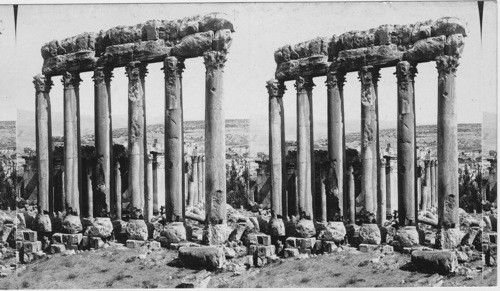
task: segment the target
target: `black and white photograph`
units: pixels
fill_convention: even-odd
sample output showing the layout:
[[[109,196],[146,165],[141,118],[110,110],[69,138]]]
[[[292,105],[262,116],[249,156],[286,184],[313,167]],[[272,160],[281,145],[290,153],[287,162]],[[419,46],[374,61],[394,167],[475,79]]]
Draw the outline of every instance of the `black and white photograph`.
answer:
[[[292,1],[150,2],[28,1],[0,3],[0,290],[38,289],[309,288],[460,287],[493,289],[497,288],[498,1]]]

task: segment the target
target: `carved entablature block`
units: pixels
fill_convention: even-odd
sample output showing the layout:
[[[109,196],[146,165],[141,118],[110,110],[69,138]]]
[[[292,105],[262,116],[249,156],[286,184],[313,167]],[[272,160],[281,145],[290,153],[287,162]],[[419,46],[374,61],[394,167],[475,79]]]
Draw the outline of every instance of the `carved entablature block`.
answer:
[[[351,72],[358,71],[364,66],[371,66],[381,68],[394,66],[401,61],[407,61],[413,64],[424,62],[434,61],[437,57],[445,55],[460,57],[463,51],[464,39],[467,35],[467,26],[462,20],[452,17],[445,17],[434,21],[430,20],[407,25],[384,25],[364,31],[350,31],[342,34],[324,38],[317,38],[294,45],[286,45],[279,48],[275,51],[274,56],[277,65],[276,78],[283,81],[294,80],[299,76],[325,76],[329,70]],[[318,64],[319,59],[323,65]]]
[[[219,13],[211,13],[203,16],[186,17],[180,20],[152,20],[132,26],[119,26],[93,34],[88,32],[61,40],[54,40],[43,45],[41,49],[41,53],[44,60],[42,71],[47,76],[61,75],[66,71],[75,71],[79,72],[92,71],[98,66],[115,67],[125,67],[129,62],[138,61],[146,63],[161,62],[168,56],[174,56],[186,58],[202,57],[206,51],[216,51],[227,52],[231,46],[234,27],[227,15]]]

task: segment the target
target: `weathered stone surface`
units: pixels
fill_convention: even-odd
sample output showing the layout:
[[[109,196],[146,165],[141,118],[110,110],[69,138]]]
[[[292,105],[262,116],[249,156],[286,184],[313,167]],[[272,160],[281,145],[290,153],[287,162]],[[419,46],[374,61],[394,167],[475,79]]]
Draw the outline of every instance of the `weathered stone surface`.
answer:
[[[140,240],[144,241],[148,239],[148,229],[146,223],[142,220],[129,220],[126,227],[126,231],[128,239],[135,240]]]
[[[446,38],[445,36],[438,36],[424,39],[418,41],[410,48],[404,52],[403,59],[410,62],[426,62],[435,60],[436,57],[443,54],[445,46]]]
[[[465,22],[460,19],[453,17],[445,17],[437,20],[432,24],[431,29],[431,35],[434,36],[443,35],[462,34],[463,36],[467,36],[467,27]]]
[[[197,269],[204,268],[208,270],[215,270],[223,267],[223,265],[226,261],[224,252],[221,247],[209,246],[203,246],[199,247],[181,247],[179,250],[179,259],[184,265],[188,267]]]
[[[50,251],[48,251],[52,254],[61,253],[65,251],[66,249],[64,245],[65,244],[51,244],[50,247]]]
[[[328,222],[326,226],[325,230],[321,231],[321,232],[318,238],[327,241],[333,241],[338,243],[344,241],[345,238],[347,233],[344,225],[343,222]]]
[[[113,226],[113,230],[115,234],[126,233],[126,228],[127,222],[126,222],[122,220],[113,220],[112,222]]]
[[[464,36],[461,34],[455,34],[451,35],[446,38],[445,49],[445,54],[447,55],[461,57],[464,47],[465,44],[464,40]]]
[[[10,236],[12,236],[16,235],[16,228],[12,226],[9,226],[5,224],[1,224],[3,225],[0,225],[0,243],[2,243],[2,244],[7,242]]]
[[[90,236],[95,237],[107,238],[111,236],[113,231],[113,225],[110,218],[104,217],[97,217],[91,222],[92,224],[86,228],[85,234]]]
[[[354,49],[341,51],[336,59],[332,63],[331,68],[336,71],[341,70],[345,70],[346,72],[359,71],[364,66],[384,67],[393,66],[403,59],[404,51],[399,50],[396,44],[391,44],[389,45],[375,46],[371,47]]]
[[[96,66],[98,60],[95,56],[95,51],[81,51],[79,52],[63,55],[58,55],[45,60],[42,69],[42,74],[49,76],[60,75],[67,71],[89,71],[93,70]]]
[[[419,236],[417,230],[415,226],[406,226],[398,229],[394,238],[396,240],[400,243],[401,247],[410,247],[414,245],[418,245],[419,243]]]
[[[299,250],[296,248],[285,248],[284,251],[284,256],[285,258],[292,257],[297,257],[299,254]]]
[[[440,243],[440,247],[444,249],[451,249],[459,246],[461,242],[464,235],[458,226],[457,228],[443,229],[442,228],[441,232],[436,235],[436,241]]]
[[[230,30],[229,29],[226,29],[222,30],[216,31],[213,38],[212,49],[216,51],[224,51],[224,52],[228,51],[231,45],[232,41],[232,35]]]
[[[359,245],[359,251],[362,252],[366,253],[375,251],[378,247],[378,245],[370,244],[364,244],[364,243]]]
[[[219,30],[226,29],[230,30],[231,32],[235,32],[233,25],[228,19],[228,15],[227,15],[223,13],[217,13],[211,13],[206,15],[202,17],[199,21],[198,28],[199,26],[199,31],[215,31]]]
[[[300,220],[299,220],[295,226],[295,230],[296,234],[297,237],[306,238],[312,237],[312,236],[316,235],[316,231],[312,220],[302,219]]]
[[[229,241],[240,241],[242,238],[243,234],[244,234],[247,227],[247,223],[238,223],[235,228],[231,233],[229,237]]]
[[[37,241],[31,242],[27,241],[23,243],[23,250],[25,253],[29,253],[38,252],[42,249],[42,243],[41,241]]]
[[[203,270],[195,274],[190,274],[182,278],[181,282],[182,283],[175,287],[177,288],[201,288],[206,289],[211,279],[210,272],[205,271],[207,270]]]
[[[268,227],[268,233],[272,236],[285,236],[285,226],[283,220],[279,218],[272,218],[269,220]]]
[[[172,48],[171,53],[172,56],[178,56],[188,58],[193,57],[202,56],[204,52],[208,51],[212,49],[212,44],[214,37],[214,33],[215,32],[211,31],[204,32],[198,33],[184,37],[179,44],[176,45]]]
[[[230,234],[232,231],[231,227],[230,229],[226,224],[217,224],[213,225],[209,224],[208,227],[203,230],[204,235],[203,236],[204,243],[210,245],[221,245],[225,243],[228,239]]]
[[[168,243],[178,243],[182,241],[186,241],[187,237],[186,233],[186,229],[183,223],[181,222],[173,222],[166,225],[161,232],[161,236],[165,237]]]
[[[377,245],[381,243],[381,236],[380,231],[377,224],[362,224],[359,230],[359,234],[361,241],[361,243],[368,244],[377,244]]]
[[[414,267],[421,272],[429,273],[433,273],[437,272],[442,275],[444,275],[455,271],[458,265],[457,256],[451,251],[414,251],[411,255],[411,262]]]
[[[295,79],[299,76],[310,76],[312,77],[325,75],[327,71],[330,64],[327,56],[319,55],[297,60],[292,60],[279,64],[276,70],[275,75],[276,79],[286,81]]]
[[[170,55],[172,48],[167,46],[166,45],[164,40],[151,40],[149,41],[143,41],[136,43],[131,43],[109,46],[106,48],[102,56],[98,59],[97,64],[99,66],[125,66],[129,63],[134,61],[157,62],[163,61],[166,57]]]
[[[375,29],[371,29],[367,31],[351,31],[341,34],[338,38],[336,45],[339,51],[356,49],[358,48],[367,47],[371,46],[375,44]]]
[[[50,216],[46,214],[38,214],[35,220],[36,225],[36,229],[37,231],[46,232],[52,232],[52,224]]]
[[[83,229],[81,221],[79,216],[71,215],[67,215],[63,220],[62,224],[62,228],[65,233],[78,233],[83,231]]]
[[[276,254],[276,249],[274,245],[261,245],[257,246],[257,256],[262,257],[268,257]]]

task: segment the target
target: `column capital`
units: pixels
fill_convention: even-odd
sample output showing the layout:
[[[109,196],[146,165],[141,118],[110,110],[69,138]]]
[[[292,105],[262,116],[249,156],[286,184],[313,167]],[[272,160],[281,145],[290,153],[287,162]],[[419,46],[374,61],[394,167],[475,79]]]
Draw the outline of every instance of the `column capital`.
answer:
[[[342,89],[346,80],[345,78],[346,72],[342,71],[337,72],[333,71],[329,71],[327,74],[327,78],[325,82],[325,85],[326,83],[328,89],[332,89],[337,88]]]
[[[312,77],[306,77],[298,76],[294,85],[298,93],[304,90],[307,92],[311,92],[313,87],[316,85],[313,82]]]
[[[191,159],[192,157],[192,162],[193,164],[198,162],[199,160],[199,156],[192,156]]]
[[[439,75],[445,74],[447,75],[451,74],[456,75],[456,71],[459,65],[459,58],[455,56],[452,56],[444,55],[442,56],[438,56],[436,59],[436,67],[438,71]]]
[[[46,93],[50,92],[53,83],[51,80],[51,78],[41,74],[37,74],[39,75],[34,76],[33,81],[34,87],[35,85],[36,92],[46,92]]]
[[[377,84],[380,79],[380,68],[378,67],[373,67],[372,69],[371,67],[372,76],[372,80],[375,85]]]
[[[283,97],[284,93],[285,89],[286,91],[286,86],[285,86],[283,81],[280,81],[276,79],[271,79],[266,82],[266,87],[268,91],[269,97],[272,98],[276,97],[279,98]]]
[[[171,56],[165,58],[163,63],[164,65],[162,69],[163,70],[165,75],[165,79],[169,78],[170,77],[180,77],[185,69],[184,58],[183,58]]]
[[[226,52],[218,51],[208,51],[203,54],[204,62],[206,69],[207,73],[211,73],[216,70],[222,70],[224,67],[225,63],[227,60],[227,54]]]
[[[372,85],[373,83],[373,66],[363,66],[358,72],[358,78],[360,81],[362,85]]]
[[[110,83],[111,79],[113,76],[112,69],[110,68],[104,67],[100,66],[102,67],[96,67],[94,71],[93,79],[95,84],[96,85],[104,83]]]
[[[140,67],[141,63],[139,62],[130,62],[130,63],[126,65],[126,74],[130,81],[131,80],[139,80],[140,76]]]
[[[62,80],[61,80],[64,87],[65,88],[67,88],[71,86],[74,87],[79,87],[79,83],[83,80],[80,77],[79,72],[73,72],[65,71],[62,76]]]

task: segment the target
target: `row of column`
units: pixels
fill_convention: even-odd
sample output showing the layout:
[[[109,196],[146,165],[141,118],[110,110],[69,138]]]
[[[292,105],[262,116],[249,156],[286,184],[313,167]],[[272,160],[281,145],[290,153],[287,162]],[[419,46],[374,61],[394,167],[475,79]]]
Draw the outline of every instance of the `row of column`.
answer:
[[[184,170],[182,98],[182,74],[184,67],[184,59],[175,57],[167,57],[164,62],[165,86],[165,164],[153,164],[153,159],[147,151],[145,101],[145,77],[147,73],[147,63],[131,62],[126,67],[126,74],[128,78],[128,152],[129,156],[128,179],[128,190],[131,197],[131,209],[142,211],[146,219],[151,219],[155,207],[158,212],[159,198],[158,181],[163,179],[158,169],[164,166],[165,170],[164,178],[166,215],[168,221],[182,220],[184,216],[185,201]],[[205,199],[207,220],[218,223],[225,221],[226,170],[225,165],[225,121],[223,107],[223,70],[226,59],[226,52],[210,51],[203,54],[206,68],[205,128],[206,173],[196,180],[199,199]],[[112,68],[99,67],[94,70],[95,100],[95,145],[97,158],[96,172],[101,176],[96,178],[97,188],[105,197],[107,213],[111,211],[111,204],[116,202],[115,214],[121,218],[121,196],[119,166],[115,161],[113,170],[112,148],[111,96],[110,87]],[[82,173],[80,131],[79,84],[81,80],[78,72],[65,72],[62,79],[64,87],[64,202],[61,210],[80,214],[80,198],[83,181],[89,182]],[[36,128],[38,187],[38,204],[44,212],[54,211],[54,207],[48,203],[53,191],[52,180],[52,143],[50,98],[51,78],[43,75],[36,75],[34,79],[36,94]],[[196,172],[200,173],[205,171],[201,163],[196,162]],[[111,198],[112,187],[115,189],[114,198]]]
[[[187,205],[192,206],[196,205],[200,203],[205,204],[205,194],[204,189],[205,185],[204,181],[205,175],[205,157],[200,155],[196,156],[192,156],[189,158],[187,158],[186,165],[187,170],[185,174],[186,178],[185,179],[187,183],[187,194],[186,198],[187,202]]]
[[[438,74],[438,113],[437,118],[438,132],[437,137],[438,143],[437,178],[437,190],[431,190],[430,200],[438,203],[439,227],[450,228],[458,226],[458,156],[455,85],[455,74],[459,59],[452,56],[441,56],[436,59]],[[385,162],[380,157],[378,135],[378,81],[380,77],[380,69],[370,66],[363,66],[358,73],[361,84],[361,195],[365,211],[376,216],[379,223],[385,220],[387,209],[394,205],[385,205],[392,194],[390,177],[384,167],[390,167],[390,159]],[[416,65],[402,60],[396,66],[398,114],[397,129],[398,216],[400,225],[415,225],[419,207],[417,194],[415,104],[414,77],[417,72]],[[352,186],[344,187],[344,179],[351,179],[352,169],[345,176],[345,135],[343,91],[345,72],[330,71],[327,75],[328,121],[328,149],[331,166],[326,178],[329,185],[329,189],[337,198],[339,209],[335,217],[342,218],[347,211],[354,212],[353,197],[342,193],[351,194]],[[295,85],[297,92],[297,191],[300,213],[307,218],[312,218],[313,197],[317,197],[312,178],[314,167],[312,157],[314,153],[314,145],[312,109],[312,89],[314,85],[311,77],[298,75]],[[284,82],[276,80],[266,82],[270,99],[269,107],[270,151],[272,191],[272,212],[286,217],[288,212],[280,201],[287,195],[283,184],[283,178],[285,159],[284,148],[284,110],[282,98],[284,91]],[[336,205],[329,205],[327,211],[335,209]],[[348,213],[351,223],[355,213]],[[432,170],[429,170],[429,179],[432,179]]]

